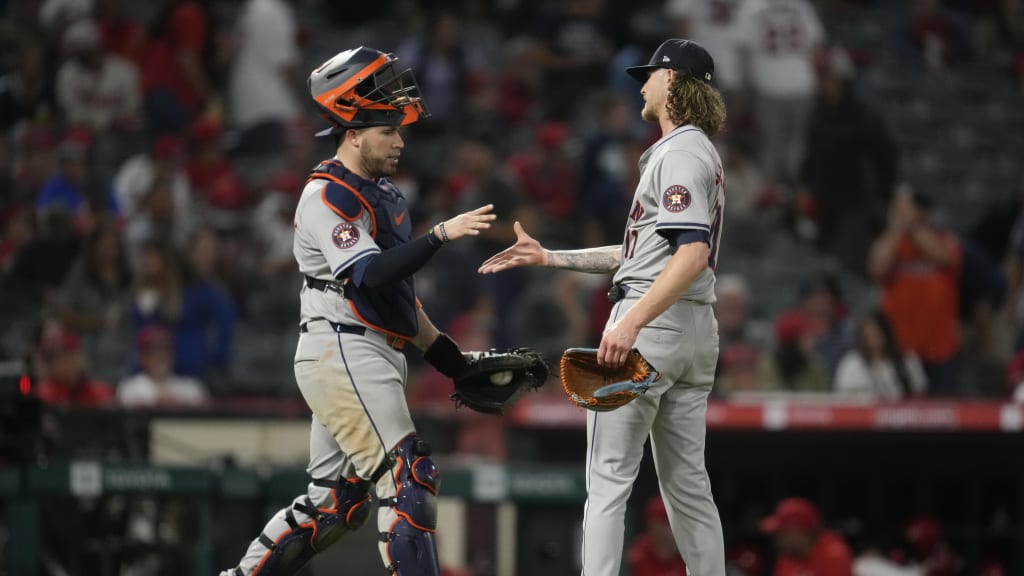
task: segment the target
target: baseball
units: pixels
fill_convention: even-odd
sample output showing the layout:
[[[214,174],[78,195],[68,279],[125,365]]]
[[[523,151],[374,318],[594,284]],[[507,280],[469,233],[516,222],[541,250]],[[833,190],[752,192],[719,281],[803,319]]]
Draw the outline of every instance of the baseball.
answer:
[[[501,372],[497,372],[490,375],[490,381],[495,385],[499,386],[503,386],[508,384],[512,381],[513,375],[512,371],[503,371]]]

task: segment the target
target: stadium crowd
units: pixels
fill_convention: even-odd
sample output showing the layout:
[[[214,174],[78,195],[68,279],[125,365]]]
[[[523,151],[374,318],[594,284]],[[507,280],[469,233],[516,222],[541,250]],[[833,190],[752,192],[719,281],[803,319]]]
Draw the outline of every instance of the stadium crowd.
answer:
[[[608,279],[563,274],[544,284],[519,271],[484,280],[473,273],[476,264],[514,239],[510,224],[517,219],[548,244],[614,244],[637,177],[637,158],[657,134],[638,119],[639,94],[620,69],[645,58],[657,39],[674,33],[704,42],[717,57],[718,85],[728,99],[730,120],[719,142],[726,164],[728,202],[717,306],[723,338],[719,395],[764,391],[819,391],[887,398],[922,395],[1008,395],[1024,374],[1020,306],[1024,224],[1014,222],[1023,183],[1018,169],[1008,190],[991,190],[991,210],[977,221],[960,221],[956,196],[916,178],[899,133],[860,92],[861,80],[883,61],[939,78],[955,78],[960,66],[980,66],[987,85],[1022,83],[1023,10],[1019,1],[914,1],[904,9],[873,2],[798,2],[799,10],[763,19],[759,0],[622,4],[615,0],[507,3],[498,9],[473,0],[432,5],[396,1],[389,19],[332,10],[328,4],[274,0],[169,0],[153,7],[113,0],[10,0],[2,25],[0,177],[2,356],[27,359],[41,396],[52,402],[199,402],[222,394],[291,394],[288,346],[274,348],[277,384],[254,384],[247,366],[263,334],[278,334],[294,325],[299,281],[292,262],[290,216],[307,170],[330,150],[311,136],[318,125],[303,89],[305,72],[333,50],[337,36],[392,50],[420,77],[433,117],[411,129],[398,185],[414,203],[417,223],[481,202],[493,202],[502,222],[468,249],[450,248],[418,277],[421,298],[444,329],[481,346],[526,343],[551,352],[598,341]],[[856,21],[855,31],[888,17],[895,35],[871,47],[831,39],[829,22]],[[739,264],[754,257],[784,270],[760,275]]]

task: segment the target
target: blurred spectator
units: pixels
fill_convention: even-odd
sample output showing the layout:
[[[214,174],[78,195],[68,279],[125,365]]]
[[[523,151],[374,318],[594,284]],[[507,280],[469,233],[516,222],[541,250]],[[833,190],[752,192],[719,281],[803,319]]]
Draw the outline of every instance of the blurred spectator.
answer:
[[[582,90],[600,84],[613,54],[613,48],[610,41],[610,18],[606,17],[604,0],[570,0],[555,5],[540,28],[540,38],[547,44],[544,55],[545,85],[549,91],[545,96],[547,107],[547,119],[564,118],[573,111],[574,105],[579,99]]]
[[[46,376],[35,389],[39,398],[47,405],[83,408],[91,408],[109,404],[114,398],[114,389],[110,384],[90,377],[87,370],[87,362],[82,350],[78,336],[70,330],[64,329],[45,335],[42,345],[42,352],[46,367]]]
[[[846,354],[840,363],[835,377],[834,388],[837,392],[881,399],[895,399],[924,394],[927,383],[925,374],[919,359],[911,352],[904,355],[896,340],[889,322],[881,311],[876,311],[864,317],[859,327],[857,347]]]
[[[772,515],[761,520],[759,527],[764,532],[773,536],[778,554],[773,575],[778,576],[850,576],[852,568],[852,552],[840,534],[823,529],[819,511],[811,502],[801,498],[789,498],[779,502]]]
[[[926,69],[935,72],[943,70],[949,63],[956,39],[953,22],[943,11],[940,0],[913,0],[912,5],[911,21],[910,28],[911,38],[915,46],[919,51]]]
[[[242,7],[237,24],[240,44],[230,73],[230,95],[229,110],[236,126],[242,134],[240,138],[244,145],[262,141],[262,149],[279,150],[285,124],[300,114],[297,86],[302,86],[299,67],[301,56],[299,52],[296,19],[290,2],[283,0],[247,0]]]
[[[3,288],[3,296],[0,300],[0,307],[14,315],[24,314],[31,311],[38,311],[44,304],[49,303],[64,280],[78,255],[79,243],[75,235],[71,215],[66,209],[59,205],[47,209],[39,215],[36,235],[17,252]]]
[[[10,208],[0,218],[0,262],[0,280],[4,277],[13,267],[19,252],[33,238],[33,217],[31,211],[25,208]]]
[[[31,50],[40,50],[40,39],[46,38],[46,31],[42,25],[40,18],[40,0],[10,0],[4,3],[4,13],[0,23],[0,70],[8,71],[16,66],[16,58]]]
[[[1011,400],[1018,403],[1024,403],[1024,351],[1016,353],[1010,360],[1006,369],[1006,382],[1008,395]]]
[[[122,0],[95,0],[94,12],[97,25],[99,29],[102,47],[107,53],[116,55],[135,64],[137,68],[142,65],[146,46],[146,31],[140,22],[126,15],[123,9]]]
[[[727,348],[723,348],[720,354],[719,364],[716,374],[715,394],[727,397],[735,393],[753,392],[761,390],[763,386],[761,368],[765,360],[762,359],[762,352],[759,348],[749,344],[734,344]]]
[[[903,526],[903,545],[890,552],[890,557],[901,564],[919,569],[924,576],[951,576],[962,573],[962,566],[958,556],[945,540],[941,526],[933,516],[921,514],[912,518]]]
[[[62,40],[64,52],[70,57],[57,70],[56,91],[57,99],[65,120],[71,126],[85,127],[100,133],[110,130],[124,131],[135,130],[141,127],[141,96],[139,90],[138,71],[135,64],[116,55],[105,53],[101,44],[100,34],[95,22],[89,19],[83,19],[72,24],[64,33]]]
[[[891,203],[888,230],[874,241],[868,265],[869,271],[882,288],[882,308],[891,323],[901,348],[920,356],[928,378],[930,393],[949,396],[957,391],[958,359],[960,344],[958,313],[958,279],[962,258],[958,241],[952,233],[937,226],[930,221],[931,198],[920,191],[903,185],[897,192]]]
[[[58,149],[58,168],[43,185],[35,201],[37,212],[55,206],[60,206],[72,214],[78,215],[85,211],[87,204],[85,189],[88,183],[88,152],[92,139],[87,131],[80,129],[68,131]]]
[[[90,169],[89,157],[93,140],[89,133],[83,129],[71,129],[57,149],[58,165],[57,170],[44,184],[36,200],[37,213],[59,205],[74,215],[78,232],[84,232],[91,228],[96,209],[112,214],[119,214],[117,202],[112,189],[96,182]]]
[[[520,189],[500,168],[497,161],[497,154],[492,145],[482,138],[467,138],[459,145],[457,165],[463,170],[450,176],[450,180],[456,181],[460,190],[457,211],[463,212],[488,204],[494,204],[494,212],[500,218],[487,230],[483,230],[473,243],[475,255],[475,267],[494,254],[515,243],[517,238],[512,224],[517,221],[529,229],[534,227],[535,218]],[[486,276],[481,279],[484,290],[491,299],[496,316],[493,328],[492,339],[498,347],[509,347],[509,319],[516,311],[516,304],[525,287],[528,271],[519,269],[506,277]]]
[[[201,229],[194,234],[189,245],[188,259],[182,294],[181,313],[174,327],[174,371],[179,374],[199,378],[207,382],[214,382],[225,377],[231,361],[234,335],[235,307],[216,277],[219,261],[218,237],[211,229]]]
[[[460,20],[455,14],[444,11],[433,11],[428,18],[428,27],[423,36],[411,37],[400,45],[396,52],[402,67],[411,67],[415,72],[425,100],[429,105],[431,116],[427,123],[443,128],[445,123],[461,112],[463,96],[467,86],[467,77],[472,70],[481,68],[479,64],[469,61],[472,53],[463,41]]]
[[[730,576],[766,576],[765,565],[767,562],[760,548],[760,547],[748,544],[736,544],[729,547],[726,554],[726,574]]]
[[[189,131],[190,148],[186,168],[194,200],[204,205],[207,219],[219,228],[231,228],[240,225],[240,215],[236,213],[243,208],[248,200],[241,178],[225,153],[222,140],[223,134],[221,124],[213,118],[201,117],[191,124]]]
[[[777,319],[775,327],[776,335],[776,346],[774,351],[765,357],[761,367],[762,385],[765,390],[804,391],[824,391],[828,389],[829,381],[827,372],[814,350],[814,337],[811,324],[801,311],[792,311],[784,314]]]
[[[854,346],[856,338],[856,327],[849,315],[849,310],[843,294],[839,278],[830,270],[818,274],[801,285],[799,309],[808,321],[809,331],[813,340],[813,350],[823,364],[830,379],[834,376],[841,358]]]
[[[876,235],[883,227],[885,209],[894,186],[898,159],[897,150],[882,119],[858,99],[852,88],[854,65],[848,53],[842,48],[834,47],[823,51],[814,59],[818,77],[818,90],[808,127],[807,146],[800,176],[801,194],[806,194],[813,203],[817,222],[817,244],[820,249],[836,256],[846,269],[863,273],[868,249],[864,238]]]
[[[163,0],[150,30],[150,41],[147,45],[142,67],[142,82],[147,118],[147,125],[154,136],[170,132],[181,132],[200,111],[207,99],[211,97],[211,90],[204,66],[204,57],[207,53],[210,33],[209,15],[203,0]]]
[[[729,242],[752,251],[758,251],[762,246],[764,235],[771,232],[776,223],[768,209],[780,201],[778,189],[768,183],[764,174],[756,160],[756,148],[751,138],[744,136],[736,136],[723,143],[723,158],[728,200],[725,204],[725,217],[730,233],[727,237]]]
[[[644,532],[635,537],[627,553],[630,576],[660,576],[668,574],[688,574],[684,560],[681,556],[672,533],[665,505],[660,495],[650,498],[645,506],[644,519],[646,528]]]
[[[51,113],[54,107],[51,77],[45,70],[45,52],[38,43],[32,43],[15,53],[17,56],[13,66],[1,68],[5,73],[0,77],[0,129],[5,130],[23,121],[30,121],[44,117]]]
[[[572,226],[576,205],[576,176],[573,165],[566,153],[566,146],[569,135],[568,125],[551,121],[540,126],[535,135],[536,145],[527,151],[507,158],[507,167],[525,192],[527,197],[535,206],[540,208],[545,217],[553,219],[551,229],[555,237],[568,239],[575,236],[576,229]]]
[[[749,320],[749,289],[747,283],[741,276],[733,274],[724,274],[716,282],[716,300],[714,307],[718,325],[721,351],[716,376],[715,392],[725,395],[735,392],[758,390],[761,386],[761,375],[759,371],[762,362],[761,355],[766,339],[763,334],[759,334],[758,327]]]
[[[272,177],[260,202],[254,210],[252,220],[252,231],[261,248],[261,257],[260,274],[266,278],[283,275],[290,277],[297,269],[293,251],[294,229],[293,220],[296,206],[304,184],[301,176],[289,171],[282,171]]]
[[[756,347],[762,347],[767,339],[760,325],[751,320],[749,308],[750,291],[747,281],[741,276],[737,274],[724,274],[716,280],[716,301],[714,307],[719,329],[720,348],[724,350],[736,344],[750,344]]]
[[[498,97],[498,110],[504,121],[511,126],[520,125],[534,118],[538,111],[539,96],[543,92],[541,63],[545,52],[543,45],[536,39],[523,36],[508,40],[505,45],[503,64],[500,69]]]
[[[791,184],[796,180],[798,165],[804,154],[808,118],[815,87],[812,57],[825,40],[825,31],[813,4],[806,0],[743,0],[735,17],[737,36],[740,40],[740,68],[743,85],[754,92],[756,117],[761,138],[760,148],[762,168],[772,184]]]
[[[142,330],[136,338],[136,342],[141,368],[140,372],[121,381],[117,389],[117,399],[121,405],[129,408],[152,407],[192,406],[203,404],[208,401],[208,395],[202,384],[194,378],[182,377],[172,372],[173,354],[170,335],[164,328],[154,325]]]
[[[1021,211],[1018,215],[1009,238],[1006,265],[1006,291],[1004,316],[1012,332],[1015,352],[1024,349],[1024,211]]]
[[[598,102],[601,124],[596,133],[590,137],[585,146],[581,163],[580,180],[576,202],[580,208],[578,217],[586,222],[586,244],[594,246],[621,243],[622,223],[639,180],[639,159],[643,151],[642,144],[637,141],[632,129],[636,112],[630,106],[630,100],[617,93],[608,92]]]
[[[12,169],[12,189],[9,195],[10,201],[20,204],[32,206],[44,184],[51,176],[54,168],[57,139],[50,129],[39,127],[29,127],[12,141],[12,149],[14,153]]]
[[[119,230],[111,223],[102,223],[87,237],[76,262],[71,268],[58,296],[56,306],[62,323],[80,335],[89,358],[94,362],[95,372],[106,379],[113,381],[122,376],[127,366],[129,348],[122,344],[130,339],[130,318],[132,277]]]
[[[175,135],[166,134],[156,139],[149,150],[135,155],[124,162],[114,177],[113,187],[121,213],[128,222],[145,211],[145,199],[152,191],[157,180],[163,180],[170,189],[173,201],[175,215],[181,220],[187,219],[192,207],[190,187],[188,175],[184,169],[184,145],[181,139]]]
[[[139,268],[141,251],[147,241],[157,239],[170,243],[176,249],[180,250],[184,248],[193,231],[195,223],[189,211],[179,215],[175,205],[174,190],[174,181],[165,177],[159,177],[152,180],[149,190],[137,203],[137,212],[129,219],[125,228],[125,238],[130,262],[135,269]]]
[[[741,71],[739,63],[739,47],[740,39],[737,27],[736,14],[743,0],[666,0],[665,13],[673,20],[675,36],[681,38],[688,38],[701,44],[711,55],[714,60],[715,76],[715,84],[723,94],[732,115],[736,96],[741,87]]]

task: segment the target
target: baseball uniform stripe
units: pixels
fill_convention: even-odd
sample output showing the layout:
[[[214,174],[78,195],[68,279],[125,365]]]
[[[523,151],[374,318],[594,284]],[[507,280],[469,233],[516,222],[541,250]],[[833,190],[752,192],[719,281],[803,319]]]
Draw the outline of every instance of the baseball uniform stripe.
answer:
[[[655,225],[655,229],[661,230],[662,229],[698,229],[710,232],[711,228],[709,225],[693,222],[665,222],[663,223],[659,223]]]
[[[370,248],[356,254],[335,268],[332,274],[336,279],[339,273],[341,273],[359,259],[371,254],[376,254],[381,252],[380,248],[376,249]]]

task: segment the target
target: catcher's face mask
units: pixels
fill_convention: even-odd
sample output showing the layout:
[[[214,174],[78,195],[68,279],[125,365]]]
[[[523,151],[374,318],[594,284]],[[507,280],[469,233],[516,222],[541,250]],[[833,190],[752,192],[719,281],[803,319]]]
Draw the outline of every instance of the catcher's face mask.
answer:
[[[359,47],[339,54],[312,72],[309,81],[311,95],[325,117],[338,126],[321,132],[317,136],[335,133],[338,129],[378,126],[402,126],[430,116],[417,82],[411,69],[400,70],[396,67],[397,57],[365,47]]]

